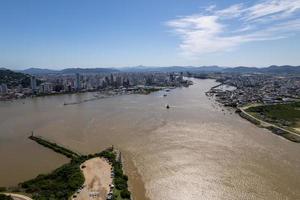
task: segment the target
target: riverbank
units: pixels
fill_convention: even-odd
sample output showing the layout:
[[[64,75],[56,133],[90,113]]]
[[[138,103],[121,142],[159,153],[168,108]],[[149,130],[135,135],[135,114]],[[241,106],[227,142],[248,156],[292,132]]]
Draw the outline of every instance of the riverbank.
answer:
[[[250,105],[246,106],[237,108],[237,112],[238,112],[240,116],[258,126],[262,128],[266,128],[270,130],[273,133],[280,136],[293,142],[300,143],[300,135],[299,135],[296,133],[286,129],[282,127],[280,127],[276,125],[265,121],[254,116],[248,112],[247,113],[247,109],[254,107],[258,105]]]
[[[71,102],[64,102],[64,106],[80,104],[103,99],[113,97],[124,95],[138,94],[145,95],[151,94],[151,93],[159,91],[166,89],[175,89],[170,87],[146,86],[137,86],[139,87],[127,88],[119,89],[105,90],[101,91],[97,91],[97,94],[93,95],[93,97],[92,98],[84,99],[79,101]]]
[[[300,135],[297,128],[293,128],[298,131],[297,132],[287,128],[281,126],[274,123],[265,121],[265,120],[258,117],[252,113],[248,111],[248,109],[257,107],[270,106],[287,105],[290,103],[280,104],[274,104],[268,105],[255,103],[239,106],[236,102],[232,102],[231,97],[232,93],[228,90],[224,90],[216,89],[219,87],[224,85],[226,85],[222,82],[215,86],[211,87],[209,91],[205,92],[206,95],[210,97],[215,97],[215,100],[222,105],[234,108],[239,115],[243,118],[258,126],[259,127],[268,129],[273,133],[280,136],[293,142],[300,143]],[[283,113],[280,114],[284,114],[290,112],[283,108],[284,109],[281,109]],[[297,104],[297,102],[293,102],[289,104]],[[291,123],[292,122],[284,121],[287,123]],[[300,115],[298,112],[296,116]],[[285,120],[279,119],[283,121]]]

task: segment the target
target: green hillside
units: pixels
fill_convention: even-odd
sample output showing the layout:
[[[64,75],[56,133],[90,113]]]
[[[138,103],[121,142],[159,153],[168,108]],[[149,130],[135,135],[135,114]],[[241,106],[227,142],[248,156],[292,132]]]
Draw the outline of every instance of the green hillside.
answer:
[[[21,84],[24,87],[29,87],[30,85],[30,75],[25,74],[17,72],[12,71],[7,69],[0,69],[0,84],[4,83],[8,85],[8,87],[12,87],[17,86]]]

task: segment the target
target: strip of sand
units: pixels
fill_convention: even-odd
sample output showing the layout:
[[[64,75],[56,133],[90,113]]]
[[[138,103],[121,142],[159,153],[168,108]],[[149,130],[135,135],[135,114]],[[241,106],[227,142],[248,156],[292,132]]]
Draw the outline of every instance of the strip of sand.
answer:
[[[83,172],[85,179],[84,185],[82,189],[80,189],[77,193],[73,195],[73,200],[91,200],[89,199],[98,200],[106,200],[108,194],[110,190],[110,184],[112,184],[111,170],[111,166],[105,159],[97,157],[98,158],[93,158],[84,162],[80,167]]]
[[[11,193],[5,193],[3,194],[9,195],[15,200],[32,200],[32,199],[24,195],[17,194]]]

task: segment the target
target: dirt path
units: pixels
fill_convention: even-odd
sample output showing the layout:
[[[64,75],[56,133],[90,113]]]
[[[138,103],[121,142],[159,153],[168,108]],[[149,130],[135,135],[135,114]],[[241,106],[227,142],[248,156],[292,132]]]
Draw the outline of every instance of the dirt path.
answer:
[[[74,194],[76,195],[75,199],[73,195],[73,200],[91,200],[89,199],[98,200],[106,200],[108,194],[110,190],[110,186],[108,186],[112,183],[111,172],[111,166],[106,160],[99,158],[95,158],[88,160],[81,165],[81,168],[83,172],[85,179],[84,188],[78,193]]]
[[[260,125],[264,127],[274,127],[283,131],[291,134],[297,137],[300,137],[299,134],[296,133],[286,129],[278,126],[274,124],[261,120],[245,111],[247,108],[252,107],[254,106],[246,106],[248,107],[239,108],[241,112],[242,112],[246,115],[260,122]]]
[[[11,193],[5,193],[3,194],[9,195],[15,200],[32,200],[32,199],[24,195],[17,194]]]

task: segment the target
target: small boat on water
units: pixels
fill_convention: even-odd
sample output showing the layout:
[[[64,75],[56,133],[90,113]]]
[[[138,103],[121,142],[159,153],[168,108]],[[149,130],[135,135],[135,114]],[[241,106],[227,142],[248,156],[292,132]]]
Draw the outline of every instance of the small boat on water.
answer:
[[[170,108],[169,104],[167,104],[166,107],[168,110]]]

